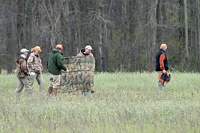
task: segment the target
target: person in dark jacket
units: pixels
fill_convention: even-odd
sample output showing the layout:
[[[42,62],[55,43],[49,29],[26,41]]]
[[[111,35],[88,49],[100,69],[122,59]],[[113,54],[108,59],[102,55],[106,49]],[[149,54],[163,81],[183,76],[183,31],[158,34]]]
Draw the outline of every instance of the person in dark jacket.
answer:
[[[167,57],[165,53],[166,49],[167,51],[167,46],[166,44],[162,44],[161,43],[160,48],[156,55],[156,63],[155,67],[156,67],[155,69],[158,73],[159,74],[163,72],[163,73],[167,73],[168,68],[168,64]],[[164,84],[163,82],[158,81],[158,89],[162,89],[162,88]]]
[[[50,75],[50,87],[48,89],[48,94],[52,94],[56,95],[58,90],[60,86],[61,74],[62,70],[67,71],[65,72],[69,72],[69,70],[64,66],[63,61],[63,54],[61,52],[63,48],[61,44],[56,45],[56,48],[53,49],[49,54],[47,60],[47,68]]]

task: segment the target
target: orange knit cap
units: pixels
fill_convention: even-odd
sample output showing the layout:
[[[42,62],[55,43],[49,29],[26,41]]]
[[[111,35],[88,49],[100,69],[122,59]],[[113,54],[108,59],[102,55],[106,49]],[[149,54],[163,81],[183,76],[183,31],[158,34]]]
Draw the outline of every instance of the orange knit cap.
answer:
[[[56,47],[56,49],[62,50],[63,48],[61,44],[57,44]]]
[[[161,49],[167,48],[167,45],[165,44],[161,44],[160,46],[160,50]]]
[[[34,51],[40,51],[41,52],[42,51],[40,47],[41,46],[35,46],[34,49]]]

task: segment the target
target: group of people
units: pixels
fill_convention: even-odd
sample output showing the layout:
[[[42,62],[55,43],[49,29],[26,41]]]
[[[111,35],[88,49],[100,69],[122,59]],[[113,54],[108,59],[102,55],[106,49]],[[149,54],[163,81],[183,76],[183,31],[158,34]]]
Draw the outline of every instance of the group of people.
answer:
[[[39,54],[42,50],[41,49],[39,46],[37,46],[31,49],[31,53],[29,57],[28,56],[29,50],[28,50],[24,48],[20,50],[21,55],[20,56],[16,61],[17,65],[17,69],[18,84],[15,91],[15,96],[18,97],[21,93],[24,87],[26,89],[27,95],[30,95],[32,92],[32,86],[34,82],[35,78],[36,79],[39,85],[39,89],[40,91],[44,91],[44,83],[42,75],[43,66]]]
[[[31,51],[31,53],[29,57],[28,56],[29,50],[25,49],[26,48],[21,49],[21,53],[20,57],[16,60],[17,66],[17,75],[19,83],[17,85],[15,93],[16,97],[18,97],[21,93],[23,89],[24,88],[25,88],[28,95],[32,94],[32,86],[34,82],[35,78],[36,79],[39,86],[39,91],[45,91],[44,86],[44,81],[42,75],[43,67],[41,59],[39,54],[42,50],[39,46],[35,46]],[[69,71],[63,63],[63,55],[61,51],[62,51],[63,47],[60,43],[49,53],[47,60],[47,68],[50,75],[50,85],[48,89],[48,94],[52,94],[56,95],[58,90],[60,89],[61,72],[64,71],[69,74]],[[167,49],[167,45],[165,44],[161,44],[159,50],[156,55],[156,61],[155,70],[159,73],[157,74],[163,73],[167,73],[168,68],[168,64],[167,57],[165,53]],[[94,49],[89,45],[88,44],[85,48],[86,49],[81,49],[80,53],[76,56],[79,58],[85,56],[92,56],[94,55],[90,52]],[[164,83],[159,81],[158,82],[158,89],[162,89],[164,85]],[[88,91],[84,91],[84,95],[88,95]],[[92,87],[91,91],[93,94],[94,90],[93,87]]]
[[[18,84],[15,91],[15,97],[18,98],[24,88],[28,96],[32,94],[32,86],[34,83],[35,79],[36,79],[39,86],[39,91],[44,92],[45,92],[43,76],[42,75],[43,67],[41,59],[39,54],[43,51],[41,49],[39,46],[35,46],[35,47],[31,49],[31,53],[28,58],[28,56],[29,50],[25,48],[21,49],[20,52],[21,53],[20,57],[16,60],[17,67],[16,71],[18,72],[16,73],[18,80]],[[60,89],[60,83],[62,71],[64,71],[69,74],[69,70],[66,67],[63,62],[63,58],[64,58],[62,53],[63,47],[61,44],[57,44],[55,48],[50,52],[47,58],[47,67],[50,77],[50,85],[48,89],[48,94],[51,95],[51,94],[56,95],[58,90]],[[84,49],[83,48],[77,56],[77,57],[88,56],[93,56],[92,52],[91,51],[93,50],[91,46],[87,45]],[[92,89],[92,94],[94,91],[92,87]]]

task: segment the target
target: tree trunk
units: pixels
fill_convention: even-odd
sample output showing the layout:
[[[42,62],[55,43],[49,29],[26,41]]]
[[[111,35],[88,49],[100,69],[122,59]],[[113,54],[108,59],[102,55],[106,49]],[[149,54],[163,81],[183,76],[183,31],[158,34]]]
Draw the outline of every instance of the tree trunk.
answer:
[[[18,39],[17,38],[19,45],[20,49],[21,48],[25,47],[23,31],[24,24],[23,17],[24,9],[24,5],[23,0],[18,0],[17,5],[18,10],[17,23],[17,35],[18,33],[17,37]]]
[[[189,65],[190,67],[189,63],[190,65],[189,57],[188,42],[188,23],[187,8],[187,0],[184,0],[184,13],[185,27],[185,49],[186,53],[185,53],[186,67],[186,71],[189,72]]]
[[[102,0],[100,0],[99,3],[99,16],[100,20],[99,25],[99,47],[98,45],[99,49],[99,56],[100,56],[99,60],[99,64],[100,72],[103,72],[104,70],[104,57],[102,47],[103,49],[103,35],[104,37],[103,32],[103,20],[102,22],[103,14],[103,4]]]
[[[122,1],[122,14],[121,19],[122,17],[121,22],[121,30],[120,45],[120,71],[122,72],[126,71],[126,67],[125,63],[126,64],[125,60],[126,50],[125,51],[126,47],[127,35],[126,31],[127,21],[128,16],[127,18],[127,5],[126,1]]]
[[[197,26],[196,30],[197,28],[197,34],[196,32],[197,36],[197,44],[199,49],[198,52],[198,71],[200,71],[200,4],[199,0],[196,0],[196,15],[195,13]]]
[[[151,49],[151,53],[150,55],[152,56],[149,56],[149,66],[152,66],[153,68],[154,63],[153,64],[155,56],[155,51],[158,49],[156,49],[158,45],[159,45],[161,44],[156,45],[157,43],[157,17],[158,17],[157,13],[158,9],[157,10],[158,6],[158,0],[155,0],[155,3],[152,3],[153,9],[154,9],[152,13],[153,13],[152,16],[152,23],[151,21],[152,25],[153,32],[152,35],[152,47],[149,49]],[[151,65],[152,63],[153,65]]]

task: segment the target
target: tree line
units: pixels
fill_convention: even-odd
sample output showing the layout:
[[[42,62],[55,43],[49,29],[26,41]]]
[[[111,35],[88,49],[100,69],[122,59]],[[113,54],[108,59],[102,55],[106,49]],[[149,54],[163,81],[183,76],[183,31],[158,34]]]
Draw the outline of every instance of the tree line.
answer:
[[[144,71],[154,71],[155,59],[155,55],[161,43],[165,43],[168,45],[167,54],[170,68],[177,71],[200,72],[200,0],[0,0],[0,54],[0,68],[11,70],[15,69],[15,60],[18,58],[20,49],[24,48],[31,49],[38,44],[42,49],[41,57],[44,65],[46,68],[46,59],[48,54],[56,44],[61,43],[64,48],[63,52],[64,56],[73,56],[78,54],[80,49],[85,47],[85,45],[90,45],[94,48],[93,53],[96,60],[96,71],[102,72],[106,71],[111,72],[119,71],[123,72]]]

